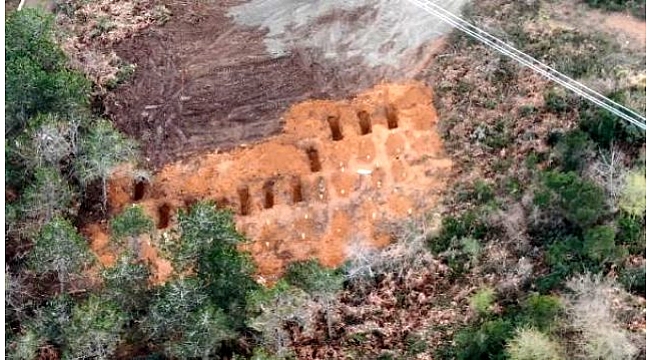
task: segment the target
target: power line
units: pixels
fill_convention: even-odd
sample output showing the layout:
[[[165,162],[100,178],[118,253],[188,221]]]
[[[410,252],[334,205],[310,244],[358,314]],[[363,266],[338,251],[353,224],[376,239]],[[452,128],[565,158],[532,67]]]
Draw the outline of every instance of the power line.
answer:
[[[597,105],[611,112],[645,131],[646,127],[644,117],[630,109],[604,96],[580,83],[561,73],[495,37],[483,30],[471,24],[428,0],[409,0],[426,12],[437,17],[482,43],[491,47],[501,53],[532,69],[543,76],[561,85]]]
[[[645,130],[645,118],[603,96],[579,83],[552,69],[553,73],[546,71],[535,64],[531,59],[545,67],[551,68],[529,56],[524,54],[527,58],[523,58],[518,54],[501,45],[505,43],[490,35],[491,39],[485,37],[478,33],[467,28],[464,24],[468,23],[434,4],[428,3],[424,3],[424,0],[409,0],[429,13],[436,16],[481,42],[512,58],[534,70],[542,75],[571,90],[598,105],[639,127]],[[481,30],[470,24],[471,27],[485,33],[485,31]],[[523,53],[506,44],[510,49],[514,49],[521,54]],[[638,115],[633,117],[623,111]],[[437,11],[431,7],[436,7],[443,11]],[[565,81],[562,77],[569,79],[572,83]],[[585,88],[590,92],[585,92],[581,87]],[[497,43],[492,43],[495,39]],[[558,73],[563,77],[558,76]]]
[[[521,56],[528,61],[535,64],[559,77],[567,82],[580,88],[590,94],[613,106],[622,108],[635,116],[640,120],[646,121],[643,116],[619,104],[591,89],[579,82],[565,75],[527,54],[515,48],[509,44],[497,38],[483,30],[457,16],[429,0],[416,0],[436,9],[439,12],[459,23],[475,31],[482,36]]]

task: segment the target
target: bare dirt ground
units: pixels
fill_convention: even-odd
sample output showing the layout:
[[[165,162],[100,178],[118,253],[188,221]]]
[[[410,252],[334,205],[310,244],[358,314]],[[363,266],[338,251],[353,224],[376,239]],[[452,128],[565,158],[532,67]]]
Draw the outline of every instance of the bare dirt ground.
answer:
[[[169,6],[175,18],[162,28],[152,28],[133,38],[118,44],[115,49],[119,57],[138,66],[132,83],[110,94],[105,101],[106,110],[124,132],[142,141],[147,156],[155,167],[188,155],[217,148],[231,148],[239,143],[254,141],[278,133],[281,129],[280,115],[292,104],[311,97],[325,97],[337,94],[336,87],[342,83],[323,69],[316,70],[319,64],[312,64],[299,54],[271,60],[262,42],[263,32],[241,27],[237,28],[225,15],[230,2],[207,5],[196,3]]]
[[[560,2],[552,5],[545,4],[544,12],[549,18],[550,26],[556,25],[602,32],[619,43],[624,49],[645,52],[646,44],[646,22],[629,14],[610,12],[606,12],[599,10],[590,8],[583,4],[571,2]],[[581,16],[575,16],[576,12],[580,12]]]
[[[312,22],[294,25],[289,17],[277,25],[246,20],[244,1],[219,2],[169,2],[164,5],[171,15],[163,26],[149,26],[124,39],[110,40],[111,31],[107,31],[107,52],[114,51],[120,61],[137,65],[133,79],[107,95],[104,102],[106,112],[124,132],[141,141],[150,165],[159,169],[163,164],[201,152],[231,148],[241,143],[249,143],[279,133],[283,125],[281,116],[292,104],[308,99],[342,99],[382,81],[409,79],[412,74],[402,71],[404,67],[368,59],[393,58],[399,53],[400,64],[408,64],[408,70],[420,69],[439,45],[437,41],[444,33],[439,21],[429,17],[428,24],[421,15],[417,23],[410,24],[408,16],[414,12],[412,5],[381,2],[353,6],[345,12],[330,6],[312,6],[306,3],[305,17]],[[278,37],[278,29],[284,29],[286,34],[302,34],[314,24],[318,30],[312,33],[330,41],[301,43],[292,38]],[[348,44],[345,29],[359,28],[369,35],[361,44]],[[281,55],[268,45],[273,39],[282,43]],[[394,18],[406,25],[405,33],[399,33],[400,25],[387,21]],[[412,28],[426,25],[424,35]],[[419,35],[408,42],[402,41],[410,35]],[[269,19],[276,19],[272,14],[264,14]],[[333,50],[331,42],[341,45]],[[402,9],[410,5],[410,14]],[[378,31],[387,37],[376,37]],[[386,30],[384,23],[393,24]]]
[[[293,106],[284,117],[286,122],[283,133],[254,145],[227,152],[215,152],[166,165],[153,179],[140,199],[134,200],[135,186],[128,171],[112,180],[110,186],[110,205],[116,211],[133,202],[140,204],[157,223],[160,233],[175,225],[174,215],[178,209],[185,208],[200,199],[211,199],[221,206],[234,210],[238,227],[252,242],[243,247],[252,253],[262,277],[274,281],[288,262],[316,257],[329,266],[338,266],[346,259],[348,247],[355,242],[381,247],[391,241],[391,223],[417,216],[436,204],[449,176],[452,164],[444,155],[441,141],[435,130],[437,116],[432,104],[432,91],[421,83],[379,85],[349,101],[327,101],[311,100]],[[106,236],[96,226],[88,231],[94,234],[93,248],[102,256]],[[156,272],[170,270],[164,264]]]

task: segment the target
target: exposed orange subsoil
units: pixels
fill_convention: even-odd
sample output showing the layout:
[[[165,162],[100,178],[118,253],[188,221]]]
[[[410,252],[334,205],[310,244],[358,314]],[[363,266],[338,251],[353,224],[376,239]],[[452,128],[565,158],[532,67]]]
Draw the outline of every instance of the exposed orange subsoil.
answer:
[[[385,246],[390,240],[390,223],[402,221],[435,205],[446,182],[452,163],[445,157],[441,140],[435,130],[437,119],[430,88],[418,83],[379,85],[351,100],[341,101],[306,101],[293,106],[284,116],[285,125],[283,133],[256,144],[243,146],[230,152],[204,154],[190,160],[169,164],[153,177],[142,200],[137,201],[158,224],[159,233],[175,225],[174,213],[200,199],[210,199],[233,210],[238,228],[252,241],[242,247],[251,252],[262,278],[272,281],[278,277],[288,262],[316,257],[326,266],[338,266],[345,260],[348,246],[356,240],[372,246]],[[128,171],[120,171],[110,181],[109,198],[114,213],[133,202],[134,183]],[[95,225],[90,232],[94,250],[109,264],[111,260],[103,249],[107,236],[101,226]],[[170,271],[168,263],[155,258],[153,248],[146,248],[147,258],[154,262],[158,281],[162,281]],[[171,220],[166,225],[163,213],[165,207],[171,209]],[[361,119],[370,119],[367,127]],[[372,131],[362,135],[364,127]]]

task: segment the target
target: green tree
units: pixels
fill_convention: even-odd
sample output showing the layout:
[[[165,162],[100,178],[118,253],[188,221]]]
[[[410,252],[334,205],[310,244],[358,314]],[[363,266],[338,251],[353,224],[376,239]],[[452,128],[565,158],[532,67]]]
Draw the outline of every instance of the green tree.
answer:
[[[136,155],[136,144],[131,140],[126,138],[114,128],[110,122],[106,120],[98,120],[81,140],[76,166],[77,175],[82,184],[87,185],[93,181],[100,180],[102,185],[102,198],[103,208],[107,209],[107,182],[115,166],[121,163],[134,160]]]
[[[555,322],[564,309],[560,297],[549,295],[541,295],[534,293],[528,297],[522,305],[521,322],[544,331],[551,330],[554,328]]]
[[[615,242],[616,232],[611,226],[598,226],[588,230],[585,234],[584,239],[584,254],[590,259],[598,263],[613,259],[616,255],[616,246]]]
[[[180,234],[180,241],[174,240],[162,244],[163,251],[170,257],[176,269],[183,270],[194,266],[199,258],[205,251],[214,247],[222,248],[231,247],[243,242],[245,238],[237,232],[231,212],[226,210],[218,210],[213,202],[202,201],[195,204],[187,211],[181,210],[178,214],[178,227]]]
[[[161,244],[161,248],[171,259],[176,271],[181,272],[192,268],[198,276],[206,285],[206,290],[214,304],[233,316],[237,322],[242,321],[241,317],[245,303],[246,296],[248,292],[258,287],[252,277],[255,269],[249,255],[238,250],[236,246],[246,239],[237,232],[231,212],[217,209],[212,202],[199,202],[191,207],[188,211],[180,211],[178,217],[180,237]]]
[[[583,169],[589,159],[593,154],[593,150],[594,146],[587,134],[579,130],[574,130],[566,133],[555,146],[553,150],[553,155],[556,157],[559,164],[563,171],[579,171]]]
[[[646,224],[645,217],[638,217],[630,215],[626,213],[620,213],[617,220],[617,231],[616,243],[625,246],[631,254],[641,254],[645,253],[646,239],[645,232]]]
[[[53,30],[53,17],[38,9],[26,9],[10,13],[5,22],[6,40],[5,62],[6,84],[5,135],[15,134],[21,130],[29,119],[39,113],[57,113],[66,114],[81,106],[87,106],[91,83],[81,75],[66,69],[66,57],[56,43]]]
[[[81,271],[92,262],[92,256],[84,239],[79,235],[74,227],[70,222],[59,217],[55,217],[52,221],[43,226],[35,241],[34,247],[29,255],[29,260],[30,267],[38,273],[42,274],[53,272],[57,274],[61,290],[63,292],[67,284]]]
[[[505,359],[505,346],[506,342],[512,335],[514,331],[513,325],[508,321],[501,319],[497,319],[484,322],[482,324],[457,332],[454,338],[457,359],[467,360],[494,359]]]
[[[74,195],[68,183],[55,168],[43,167],[36,171],[34,182],[27,187],[24,192],[21,201],[21,205],[22,211],[26,217],[38,224],[47,223],[56,216],[63,216],[72,211],[71,206]]]
[[[164,339],[167,337],[172,337],[175,332],[188,326],[187,322],[189,321],[188,315],[209,300],[204,290],[204,285],[198,280],[194,278],[183,278],[170,281],[157,289],[152,302],[149,307],[146,317],[142,325],[144,331],[151,339]]]
[[[260,286],[253,279],[255,268],[250,256],[239,251],[236,247],[232,246],[220,247],[216,245],[211,248],[206,250],[205,254],[201,255],[197,269],[197,276],[205,282],[207,286],[207,291],[213,303],[218,306],[232,316],[234,322],[238,324],[244,321],[242,317],[247,294]]]
[[[61,348],[65,343],[64,327],[68,325],[71,320],[71,312],[75,301],[67,294],[63,294],[48,300],[45,305],[36,309],[34,315],[30,320],[25,322],[25,331],[32,331],[36,333],[38,337],[51,344]]]
[[[146,307],[149,298],[148,281],[150,274],[148,266],[137,260],[133,253],[127,252],[119,257],[115,265],[102,271],[102,276],[104,280],[104,292],[105,296],[117,304],[122,309],[130,313],[140,310]]]
[[[546,189],[536,194],[536,204],[547,207],[547,211],[556,212],[573,225],[583,228],[588,228],[594,224],[604,216],[608,211],[608,207],[606,203],[606,197],[602,188],[591,182],[580,178],[580,176],[573,172],[564,173],[553,171],[543,174],[543,184]]]
[[[606,110],[584,101],[580,109],[580,121],[579,125],[580,129],[589,134],[592,140],[598,144],[601,148],[609,148],[615,143],[621,143],[626,146],[637,147],[641,146],[645,141],[645,132],[634,125],[621,119],[617,116]],[[633,88],[625,89],[621,89],[607,94],[607,97],[618,103],[625,105],[632,109],[636,108],[630,102],[632,93],[637,93],[645,100],[645,87],[644,85],[642,93]],[[643,109],[640,113],[644,113]]]
[[[291,286],[285,281],[280,280],[272,289],[261,288],[250,293],[247,302],[248,326],[260,333],[264,345],[275,353],[278,357],[283,358],[289,354],[288,346],[290,338],[285,326],[287,322],[294,321],[304,328],[309,329],[313,320],[313,314],[311,308],[311,298],[307,293],[300,289]]]
[[[69,323],[62,329],[66,342],[63,354],[63,359],[78,359],[82,358],[103,359],[109,359],[113,358],[127,319],[125,315],[117,304],[92,294],[87,300],[74,306]]]
[[[181,359],[195,358],[208,359],[214,359],[217,355],[218,350],[222,347],[223,342],[229,340],[236,338],[236,333],[230,328],[230,320],[228,316],[224,314],[222,310],[210,305],[205,305],[189,314],[189,319],[188,323],[192,326],[183,329],[180,339],[165,343],[165,352],[170,356]]]
[[[470,307],[480,315],[485,315],[489,314],[491,308],[495,301],[495,296],[496,294],[493,288],[488,287],[484,287],[479,289],[476,293],[469,298]]]
[[[116,215],[111,221],[111,232],[114,237],[119,238],[133,237],[153,230],[153,221],[144,212],[141,206],[136,205],[132,205],[123,210],[120,214]]]
[[[199,279],[192,278],[185,278],[172,281],[159,288],[150,306],[145,319],[142,324],[142,328],[147,337],[157,343],[162,345],[164,350],[168,355],[183,358],[196,357],[213,358],[225,340],[232,339],[234,335],[228,319],[221,309],[218,309],[211,305],[204,286]]]
[[[333,313],[337,294],[343,287],[344,278],[342,273],[336,270],[324,268],[315,258],[311,260],[291,263],[288,268],[284,277],[288,283],[302,289],[311,295],[314,300],[321,305],[324,311],[326,320],[329,338],[333,337]]]
[[[127,240],[131,252],[137,253],[139,249],[138,236],[152,231],[154,227],[153,221],[145,213],[141,206],[136,205],[132,205],[123,210],[120,214],[116,215],[110,222],[112,238],[118,241],[125,239]]]

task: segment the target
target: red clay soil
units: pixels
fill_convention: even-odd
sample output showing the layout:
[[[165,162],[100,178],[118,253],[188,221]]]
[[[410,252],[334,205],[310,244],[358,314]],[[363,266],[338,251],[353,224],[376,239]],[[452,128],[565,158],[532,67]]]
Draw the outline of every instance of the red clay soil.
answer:
[[[261,278],[274,281],[288,262],[316,257],[325,265],[336,266],[344,261],[348,247],[355,240],[375,246],[385,246],[390,240],[390,223],[407,219],[435,205],[445,185],[452,163],[444,156],[442,142],[435,130],[437,119],[430,88],[417,83],[379,85],[349,101],[307,101],[293,106],[284,116],[285,125],[283,133],[259,143],[226,152],[217,151],[167,165],[152,180],[139,203],[157,223],[160,233],[174,226],[176,211],[200,199],[209,199],[233,210],[238,227],[251,241],[243,247],[251,252],[257,264]],[[132,202],[136,187],[128,170],[118,172],[110,182],[109,197],[112,210],[116,212]],[[108,263],[112,262],[103,244],[106,238],[99,225],[93,225],[88,231],[93,237],[93,249]],[[171,269],[168,263],[155,259],[153,248],[145,241],[147,248],[143,250],[154,263],[158,281],[162,281]]]
[[[242,2],[230,0],[217,2],[165,2],[173,15],[164,26],[152,26],[114,44],[111,49],[124,61],[137,65],[132,79],[107,95],[104,102],[105,111],[121,130],[141,142],[151,166],[159,169],[163,164],[217,148],[229,149],[243,142],[257,141],[280,132],[283,126],[280,116],[293,104],[306,99],[343,98],[375,84],[379,75],[356,62],[330,66],[325,61],[317,60],[318,55],[305,49],[294,49],[291,55],[271,59],[263,43],[265,31],[237,25],[225,14],[230,7]]]

